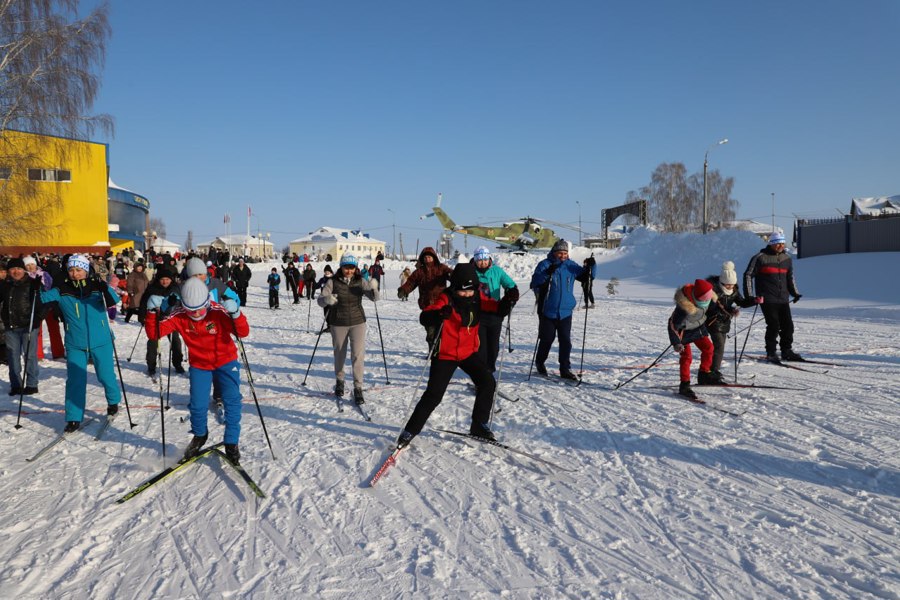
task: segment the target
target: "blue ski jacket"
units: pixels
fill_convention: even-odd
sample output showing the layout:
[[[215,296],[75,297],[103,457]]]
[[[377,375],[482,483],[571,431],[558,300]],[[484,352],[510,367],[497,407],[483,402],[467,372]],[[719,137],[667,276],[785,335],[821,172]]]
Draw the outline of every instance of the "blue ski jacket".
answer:
[[[65,324],[65,347],[74,349],[87,350],[111,344],[114,337],[109,325],[109,317],[106,306],[115,306],[120,300],[115,290],[105,282],[89,279],[74,281],[67,278],[51,290],[41,292],[42,303],[56,302]]]

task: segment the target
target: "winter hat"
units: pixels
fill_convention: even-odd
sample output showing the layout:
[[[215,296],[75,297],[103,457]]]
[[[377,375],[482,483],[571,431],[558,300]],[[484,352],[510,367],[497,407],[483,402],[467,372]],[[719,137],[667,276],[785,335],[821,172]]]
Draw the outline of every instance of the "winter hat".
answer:
[[[356,257],[350,254],[344,254],[340,260],[340,267],[349,266],[354,266],[354,267],[358,266],[358,261]]]
[[[37,261],[34,257],[29,255],[30,256],[27,256],[22,259],[25,266],[30,265],[37,265]]]
[[[768,241],[768,245],[782,244],[785,243],[785,238],[782,232],[774,232],[769,236]]]
[[[562,251],[569,252],[569,244],[564,239],[560,238],[560,239],[556,241],[550,251],[556,253],[554,252]]]
[[[156,270],[155,276],[157,280],[164,278],[168,278],[174,281],[177,279],[177,273],[171,267],[167,266],[162,266]]]
[[[6,268],[9,270],[15,268],[20,268],[24,270],[25,266],[23,259],[19,258],[11,258],[7,263]]]
[[[491,260],[491,254],[488,248],[484,246],[479,246],[475,251],[473,256],[476,261],[481,260]]]
[[[696,279],[693,286],[693,292],[692,292],[694,300],[701,302],[707,302],[711,300],[713,295],[713,287],[706,279]]]
[[[458,263],[455,267],[451,275],[450,281],[452,289],[457,290],[475,290],[478,286],[477,272],[473,264],[469,263]]]
[[[203,261],[198,258],[194,257],[187,261],[185,268],[185,272],[188,277],[192,277],[201,274],[207,274],[206,267],[203,262]]]
[[[188,310],[193,311],[209,306],[210,298],[209,291],[203,282],[195,278],[191,278],[181,286],[181,298],[183,306]]]
[[[333,273],[332,267],[330,265],[326,265],[324,268],[324,272],[329,273]]]
[[[213,261],[207,261],[206,264],[207,267],[211,267],[213,263],[211,262]]]
[[[74,254],[69,257],[67,264],[67,270],[73,268],[79,268],[89,272],[90,268],[90,261],[83,255],[78,254]]]
[[[723,262],[722,270],[720,276],[720,284],[726,284],[733,285],[737,284],[737,277],[734,266],[734,263],[730,261]]]

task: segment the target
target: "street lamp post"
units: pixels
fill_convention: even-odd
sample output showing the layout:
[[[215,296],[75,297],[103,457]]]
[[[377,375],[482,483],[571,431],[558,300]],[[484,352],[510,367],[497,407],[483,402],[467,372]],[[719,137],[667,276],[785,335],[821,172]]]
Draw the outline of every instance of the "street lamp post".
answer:
[[[392,214],[392,244],[391,248],[392,250],[391,254],[394,259],[396,259],[396,241],[395,218],[395,211],[390,208],[386,209]]]
[[[724,138],[709,147],[705,152],[703,168],[703,214],[702,233],[707,235],[708,229],[708,191],[707,180],[708,158],[708,154],[714,147],[728,143],[728,139]]]
[[[579,246],[583,246],[582,233],[582,225],[581,210],[580,201],[576,200],[576,204],[578,205],[578,212],[579,234]]]

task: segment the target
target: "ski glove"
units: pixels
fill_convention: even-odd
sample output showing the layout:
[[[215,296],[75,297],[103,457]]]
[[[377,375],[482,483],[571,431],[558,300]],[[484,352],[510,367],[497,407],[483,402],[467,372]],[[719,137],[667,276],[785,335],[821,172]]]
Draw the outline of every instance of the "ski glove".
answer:
[[[220,304],[225,308],[227,312],[235,317],[240,314],[239,311],[239,305],[234,299],[230,298],[224,298]]]
[[[591,269],[594,265],[595,267],[596,262],[595,258],[591,255],[587,260],[586,258],[585,265]]]
[[[171,308],[169,309],[177,307],[181,305],[180,299],[174,292],[168,296],[168,306]]]
[[[163,298],[164,297],[156,295],[152,295],[148,298],[147,307],[147,311],[151,312],[155,310],[159,310],[162,304]]]
[[[518,301],[520,296],[519,291],[517,287],[507,289],[505,294],[504,299],[508,298],[510,303],[513,305]]]
[[[799,301],[802,296],[801,294],[798,294],[793,297],[793,303],[797,303]]]
[[[681,344],[677,344],[673,345],[673,348],[676,352],[681,353],[684,351],[684,346]]]
[[[402,300],[406,299],[408,297],[408,293],[403,290],[402,288],[398,288],[397,293],[398,298]]]
[[[755,303],[758,304],[763,304],[764,302],[764,297],[760,296],[759,296],[755,298]]]
[[[453,310],[450,305],[445,305],[439,309],[439,313],[442,319],[446,319],[452,317]]]
[[[329,306],[333,306],[337,304],[338,303],[338,299],[336,295],[334,294],[329,294],[327,295],[326,295],[324,300],[327,305]]]

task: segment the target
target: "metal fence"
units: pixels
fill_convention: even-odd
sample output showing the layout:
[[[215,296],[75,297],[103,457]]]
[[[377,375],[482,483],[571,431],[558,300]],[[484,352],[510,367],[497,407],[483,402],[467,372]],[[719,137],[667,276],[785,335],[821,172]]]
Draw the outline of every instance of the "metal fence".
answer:
[[[844,217],[829,219],[802,219],[797,221],[795,227],[795,239],[797,246],[798,258],[806,258],[823,255],[846,253],[900,251],[900,215],[888,215],[856,219],[848,215]]]

